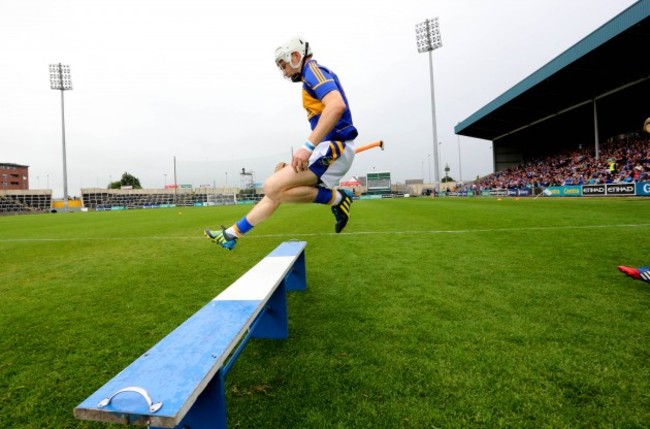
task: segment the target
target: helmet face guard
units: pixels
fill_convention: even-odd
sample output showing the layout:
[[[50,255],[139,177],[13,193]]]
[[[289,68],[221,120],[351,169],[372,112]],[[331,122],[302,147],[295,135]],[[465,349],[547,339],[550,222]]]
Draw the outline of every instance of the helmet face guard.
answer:
[[[309,47],[309,43],[305,41],[305,49],[301,57],[300,63],[299,66],[299,71],[298,72],[293,74],[290,78],[292,82],[297,83],[297,82],[301,82],[302,78],[302,70],[304,66],[305,59],[307,56],[308,49]],[[292,66],[293,68],[293,64],[291,64]]]
[[[302,38],[296,37],[277,48],[275,52],[275,58],[276,64],[285,78],[294,82],[301,82],[302,78],[302,71],[306,57],[312,55],[312,53],[308,42],[303,42]],[[284,72],[284,67],[280,64],[284,61],[285,67],[287,63],[292,69],[298,69],[298,71],[288,77]],[[297,65],[293,63],[293,53],[295,52],[301,53],[301,57]]]

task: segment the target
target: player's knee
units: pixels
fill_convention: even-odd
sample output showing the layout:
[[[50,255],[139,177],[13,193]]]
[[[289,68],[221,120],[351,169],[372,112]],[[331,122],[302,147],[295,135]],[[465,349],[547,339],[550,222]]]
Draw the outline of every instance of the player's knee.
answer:
[[[274,180],[272,176],[264,182],[263,187],[264,194],[271,199],[276,201],[280,201],[281,199],[282,188],[279,185],[278,181]]]

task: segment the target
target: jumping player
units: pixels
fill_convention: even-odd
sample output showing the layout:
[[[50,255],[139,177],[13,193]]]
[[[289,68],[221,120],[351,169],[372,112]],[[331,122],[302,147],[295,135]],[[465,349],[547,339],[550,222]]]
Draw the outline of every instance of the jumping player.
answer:
[[[359,134],[353,124],[348,101],[337,75],[315,61],[309,43],[300,37],[294,37],[275,50],[275,62],[285,78],[294,82],[302,82],[302,99],[311,128],[311,132],[302,147],[295,152],[291,163],[273,174],[263,185],[265,196],[248,214],[228,228],[222,226],[220,230],[205,229],[205,235],[225,249],[232,250],[238,239],[272,215],[282,202],[329,204],[336,220],[334,232],[339,233],[345,228],[350,217],[351,196],[342,190],[332,190],[350,168],[355,155],[354,140]]]

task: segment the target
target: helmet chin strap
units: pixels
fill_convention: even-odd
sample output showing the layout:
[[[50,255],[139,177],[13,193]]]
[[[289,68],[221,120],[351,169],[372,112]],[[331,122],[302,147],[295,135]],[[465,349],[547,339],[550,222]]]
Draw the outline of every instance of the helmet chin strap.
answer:
[[[305,59],[307,55],[308,51],[309,43],[305,41],[305,48],[299,67],[299,71],[295,73],[291,76],[291,81],[295,83],[303,81],[302,80],[302,72],[304,65]]]

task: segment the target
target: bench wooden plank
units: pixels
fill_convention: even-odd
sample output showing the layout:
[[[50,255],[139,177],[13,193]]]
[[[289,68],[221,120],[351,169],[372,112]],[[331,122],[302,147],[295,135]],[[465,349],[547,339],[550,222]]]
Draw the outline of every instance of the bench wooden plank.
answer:
[[[145,401],[140,395],[133,393],[120,394],[113,399],[110,405],[104,408],[98,407],[99,402],[125,387],[136,386],[146,390],[154,402],[163,401],[163,407],[155,414],[157,425],[164,426],[178,423],[176,416],[185,414],[195,399],[222,365],[225,360],[236,344],[232,339],[241,337],[262,308],[259,301],[212,301],[121,372],[78,406],[75,410],[75,417],[87,419],[128,423],[127,415],[144,416],[151,414]],[[114,415],[115,411],[124,415]]]
[[[284,242],[234,283],[79,405],[74,411],[76,417],[82,419],[134,424],[149,424],[162,427],[174,427],[181,421],[216,375],[223,381],[222,367],[239,342],[246,334],[251,325],[258,317],[268,318],[270,324],[277,323],[271,320],[277,316],[266,311],[265,307],[270,301],[279,302],[284,306],[285,330],[286,336],[286,283],[278,291],[278,286],[292,278],[297,270],[302,276],[298,289],[304,288],[304,254],[305,242]],[[130,386],[142,388],[150,395],[152,402],[162,402],[162,408],[152,413],[144,397],[137,393],[127,392],[114,396],[109,405],[100,408],[99,402]],[[268,328],[261,327],[256,337],[265,336]]]
[[[303,241],[288,241],[282,243],[273,250],[267,257],[286,256],[290,256],[296,258],[300,255],[305,248],[307,243]]]
[[[215,301],[240,300],[257,300],[259,301],[268,299],[280,282],[291,268],[291,265],[295,258],[284,256],[279,257],[267,257],[249,270],[245,275],[241,277],[214,299]],[[275,279],[274,283],[271,279]]]

